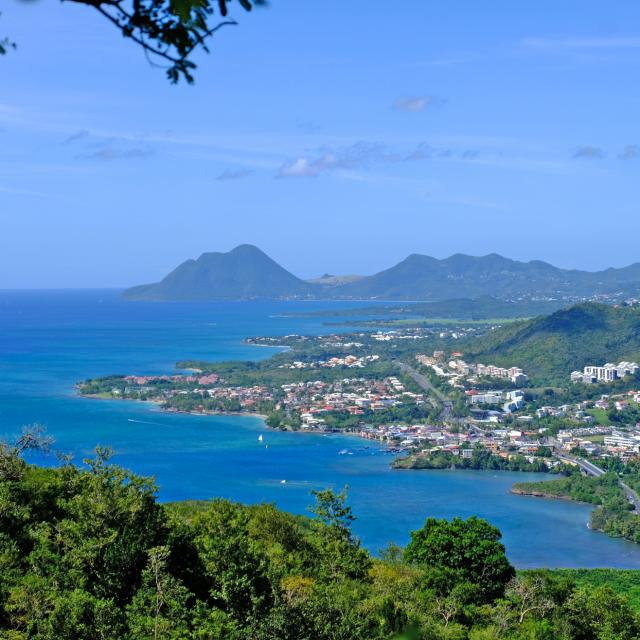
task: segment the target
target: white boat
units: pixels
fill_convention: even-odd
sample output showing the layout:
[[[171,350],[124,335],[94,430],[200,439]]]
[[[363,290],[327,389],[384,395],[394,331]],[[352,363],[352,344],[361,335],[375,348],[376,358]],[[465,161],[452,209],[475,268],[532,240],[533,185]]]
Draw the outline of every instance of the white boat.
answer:
[[[263,436],[261,433],[258,437],[258,441],[261,442],[263,441]]]

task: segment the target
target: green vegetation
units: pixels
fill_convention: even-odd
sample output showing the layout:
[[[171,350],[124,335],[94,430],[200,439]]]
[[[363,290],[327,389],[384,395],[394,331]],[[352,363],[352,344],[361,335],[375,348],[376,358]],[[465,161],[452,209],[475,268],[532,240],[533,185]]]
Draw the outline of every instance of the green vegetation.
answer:
[[[586,364],[601,364],[614,361],[640,359],[640,307],[615,307],[602,304],[584,303],[554,313],[549,316],[509,324],[467,342],[463,349],[466,359],[492,363],[501,366],[508,366],[516,363],[524,368],[535,384],[567,386],[570,373],[574,370],[581,370]],[[574,385],[581,387],[574,393],[584,393],[586,385]]]
[[[432,453],[425,453],[411,454],[403,458],[397,458],[393,463],[393,468],[416,469],[451,469],[498,470],[536,472],[549,472],[550,468],[545,464],[542,458],[547,452],[543,451],[539,452],[539,456],[531,462],[523,455],[516,455],[506,458],[496,455],[482,446],[475,446],[473,450],[471,457],[467,458],[444,451],[440,451]]]
[[[423,313],[428,316],[458,317],[454,313],[463,318],[514,317],[532,315],[521,311],[530,310],[533,314],[547,313],[562,306],[566,300],[582,296],[589,297],[599,293],[619,295],[623,292],[636,293],[640,279],[640,264],[635,264],[625,268],[594,272],[560,269],[540,261],[524,263],[493,254],[480,257],[457,254],[442,260],[414,253],[394,266],[370,276],[359,278],[337,278],[303,281],[284,269],[255,246],[242,245],[227,253],[205,253],[197,260],[187,260],[158,283],[135,287],[124,293],[128,299],[177,300],[276,298],[353,299],[430,301],[438,304]],[[200,10],[200,5],[189,5],[194,12]],[[213,4],[213,0],[204,0],[204,7]],[[432,309],[442,309],[444,313],[434,313]],[[452,300],[455,295],[464,299]]]
[[[407,319],[408,322],[413,319],[438,318],[448,321],[454,320],[477,321],[491,322],[492,319],[501,318],[508,320],[519,319],[551,313],[565,306],[566,302],[555,300],[550,301],[530,300],[504,300],[491,296],[483,296],[475,299],[467,298],[462,298],[443,300],[424,303],[413,303],[401,305],[372,306],[341,310],[330,310],[294,315],[317,316],[324,317],[337,316],[351,318],[360,317],[383,316],[389,318]]]
[[[428,518],[404,551],[392,547],[377,559],[364,550],[350,530],[354,517],[344,495],[327,490],[316,492],[312,517],[289,515],[268,504],[245,506],[220,499],[159,505],[153,483],[111,464],[103,449],[81,469],[65,461],[59,468],[41,468],[25,463],[19,454],[39,443],[27,433],[15,446],[0,446],[0,637],[10,640],[247,640],[374,640],[391,639],[465,640],[500,639],[631,640],[640,634],[640,616],[626,598],[625,589],[636,599],[638,582],[626,574],[572,576],[566,572],[530,571],[517,575],[507,560],[498,529],[479,519],[445,521]]]
[[[256,247],[251,245],[240,245],[228,253],[215,252],[202,254],[197,260],[187,260],[164,278],[161,282],[133,287],[122,293],[125,298],[131,300],[197,300],[307,297],[311,296],[312,286],[287,271]]]
[[[640,571],[635,570],[601,569],[558,569],[553,571],[555,576],[567,578],[580,587],[587,587],[596,588],[606,586],[620,594],[624,594],[635,608],[640,609]]]
[[[344,325],[353,326],[388,328],[416,327],[461,326],[474,326],[483,327],[510,323],[523,318],[503,318],[491,317],[484,319],[466,319],[426,316],[428,317],[402,318],[390,318],[386,319],[382,318],[358,321],[344,321],[337,323],[324,323],[328,326],[340,326]]]
[[[576,470],[568,476],[564,478],[542,482],[518,483],[514,485],[513,490],[517,494],[556,498],[564,498],[583,502],[599,506],[591,513],[591,527],[613,537],[620,537],[636,543],[640,543],[640,515],[631,511],[632,507],[629,503],[626,496],[619,483],[618,474],[610,472],[596,478],[582,475]]]

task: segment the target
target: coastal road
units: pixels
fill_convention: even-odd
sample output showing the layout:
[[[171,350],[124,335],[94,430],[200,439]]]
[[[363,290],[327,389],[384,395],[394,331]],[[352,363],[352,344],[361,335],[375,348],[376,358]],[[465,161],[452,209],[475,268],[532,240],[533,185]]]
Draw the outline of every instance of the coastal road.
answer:
[[[564,462],[576,464],[578,466],[589,475],[596,477],[599,477],[605,474],[605,471],[595,465],[584,459],[571,456],[564,454],[558,454],[557,456],[560,460]]]
[[[410,377],[423,389],[436,397],[442,406],[441,420],[445,421],[453,419],[453,404],[442,391],[435,387],[427,377],[417,371],[409,365],[400,361],[394,361],[401,371]]]
[[[558,458],[562,461],[576,464],[577,465],[588,474],[595,477],[599,477],[605,474],[605,471],[588,461],[584,459],[566,455],[564,454],[558,454]],[[618,481],[629,501],[634,507],[637,512],[640,513],[640,498],[636,492],[619,479]]]

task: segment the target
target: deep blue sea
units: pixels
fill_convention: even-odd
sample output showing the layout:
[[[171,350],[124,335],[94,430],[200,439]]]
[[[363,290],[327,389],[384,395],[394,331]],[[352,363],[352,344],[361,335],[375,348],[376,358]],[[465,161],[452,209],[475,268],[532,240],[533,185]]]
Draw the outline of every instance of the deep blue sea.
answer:
[[[286,317],[286,312],[326,308],[330,303],[301,302],[175,303],[129,303],[118,300],[118,291],[54,291],[0,292],[0,435],[16,434],[24,424],[42,423],[55,438],[55,448],[76,454],[78,460],[91,455],[96,443],[113,447],[115,461],[141,474],[155,476],[161,501],[220,496],[248,503],[272,501],[285,510],[304,513],[311,502],[311,489],[349,485],[349,499],[357,519],[354,529],[368,548],[375,552],[390,543],[406,544],[411,530],[420,527],[425,518],[480,515],[502,529],[508,555],[517,567],[615,567],[640,568],[640,546],[612,539],[588,529],[589,507],[572,503],[515,496],[508,491],[514,481],[544,478],[535,474],[453,471],[394,471],[389,468],[391,457],[358,438],[267,431],[258,418],[164,414],[154,407],[140,403],[83,399],[76,396],[73,383],[88,377],[116,373],[172,373],[177,359],[259,359],[271,356],[273,349],[243,345],[242,338],[254,335],[315,334],[327,331],[320,318]],[[354,303],[331,303],[332,308],[349,307]],[[353,455],[338,455],[345,448]]]

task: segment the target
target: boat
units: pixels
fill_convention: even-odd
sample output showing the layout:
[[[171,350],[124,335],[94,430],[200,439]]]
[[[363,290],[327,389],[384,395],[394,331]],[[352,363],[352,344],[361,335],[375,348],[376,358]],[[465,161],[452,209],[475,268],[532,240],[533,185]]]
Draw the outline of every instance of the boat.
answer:
[[[263,436],[261,433],[258,437],[258,441],[261,442],[263,441]]]
[[[345,455],[349,452],[348,451],[347,449],[343,449],[338,452],[339,455]]]

